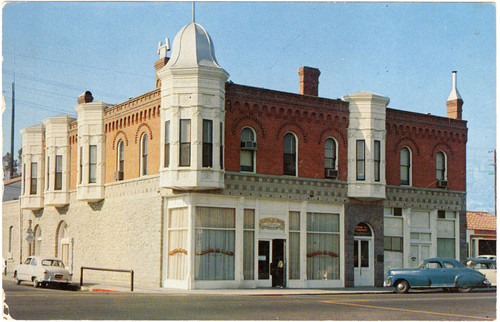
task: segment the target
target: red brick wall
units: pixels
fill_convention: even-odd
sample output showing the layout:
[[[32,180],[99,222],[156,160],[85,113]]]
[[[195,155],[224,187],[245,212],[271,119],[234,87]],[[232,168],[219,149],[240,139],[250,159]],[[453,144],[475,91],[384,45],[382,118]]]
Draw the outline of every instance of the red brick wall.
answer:
[[[283,175],[283,142],[286,132],[292,132],[296,135],[298,143],[298,177],[324,178],[324,141],[329,137],[335,138],[338,144],[338,153],[340,157],[338,162],[339,180],[347,180],[347,145],[348,103],[338,100],[333,100],[237,85],[232,83],[226,85],[225,153],[225,169],[229,171],[240,171],[240,134],[242,129],[247,126],[252,127],[257,134],[256,172],[261,174],[278,175]]]
[[[447,157],[448,190],[466,191],[466,153],[467,129],[465,121],[446,118],[391,109],[387,109],[386,128],[387,132],[386,141],[386,179],[388,185],[400,185],[400,149],[405,146],[410,148],[412,156],[412,186],[426,188],[436,188],[436,154],[440,151],[444,151]]]

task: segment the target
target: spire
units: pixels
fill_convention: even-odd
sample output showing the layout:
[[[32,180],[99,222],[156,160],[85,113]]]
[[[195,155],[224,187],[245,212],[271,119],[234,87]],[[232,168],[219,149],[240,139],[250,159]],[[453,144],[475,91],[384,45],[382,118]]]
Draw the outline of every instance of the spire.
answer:
[[[462,111],[463,101],[457,89],[457,78],[456,80],[457,72],[453,70],[452,75],[452,89],[446,103],[447,107],[447,117],[450,118],[461,120],[462,118]]]
[[[448,101],[461,99],[461,97],[457,89],[457,71],[453,71],[452,74],[452,89],[448,98]]]

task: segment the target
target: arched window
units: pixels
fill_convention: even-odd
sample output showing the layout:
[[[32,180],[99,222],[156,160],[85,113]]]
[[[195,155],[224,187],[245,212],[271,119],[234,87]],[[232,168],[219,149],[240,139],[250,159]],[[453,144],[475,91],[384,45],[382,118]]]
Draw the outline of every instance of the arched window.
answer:
[[[117,174],[115,177],[115,179],[119,180],[123,180],[124,176],[124,142],[125,141],[121,140],[118,142],[117,149]]]
[[[297,171],[296,166],[297,162],[296,158],[297,156],[297,152],[296,139],[295,135],[291,133],[287,133],[284,138],[284,155],[283,159],[284,163],[284,175],[288,175],[297,176]]]
[[[328,138],[325,142],[324,158],[325,160],[325,177],[328,178],[336,178],[338,173],[337,172],[337,149],[335,140],[331,138]]]
[[[256,150],[257,146],[256,137],[255,133],[253,129],[248,127],[242,129],[240,137],[241,146],[240,155],[240,171],[255,172],[255,162]]]
[[[141,176],[146,175],[147,175],[148,147],[148,138],[146,133],[144,133],[141,137],[141,153],[140,170]]]
[[[439,151],[436,156],[436,179],[437,185],[439,188],[443,188],[447,187],[447,167],[446,156],[444,152],[440,151]]]
[[[58,228],[56,234],[56,239],[57,243],[56,248],[56,252],[55,256],[62,260],[65,265],[67,266],[69,265],[69,261],[70,239],[68,235],[67,230],[68,227],[65,221],[61,221],[58,226]]]
[[[41,246],[42,240],[41,233],[41,229],[39,225],[37,225],[34,230],[33,236],[34,238],[34,245],[33,254],[36,256],[40,256],[41,254]]]
[[[403,185],[410,185],[411,181],[411,153],[409,148],[405,147],[404,146],[401,150],[400,157],[400,184]]]

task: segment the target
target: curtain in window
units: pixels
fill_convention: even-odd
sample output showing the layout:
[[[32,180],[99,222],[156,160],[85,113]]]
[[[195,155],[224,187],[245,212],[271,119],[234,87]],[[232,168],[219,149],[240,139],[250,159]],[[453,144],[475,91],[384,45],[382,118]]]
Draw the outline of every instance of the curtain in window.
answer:
[[[235,211],[231,208],[220,208],[196,207],[195,214],[195,250],[196,254],[195,259],[195,279],[200,280],[234,280],[234,272],[235,232]]]
[[[340,237],[339,232],[339,218],[338,214],[307,213],[307,274],[309,280],[321,280],[340,279]]]
[[[289,269],[289,279],[300,279],[300,212],[296,211],[290,211],[289,214]]]
[[[169,213],[168,224],[168,243],[167,272],[167,279],[185,280],[186,276],[188,263],[187,260],[187,208],[181,208],[177,209],[171,209]]]

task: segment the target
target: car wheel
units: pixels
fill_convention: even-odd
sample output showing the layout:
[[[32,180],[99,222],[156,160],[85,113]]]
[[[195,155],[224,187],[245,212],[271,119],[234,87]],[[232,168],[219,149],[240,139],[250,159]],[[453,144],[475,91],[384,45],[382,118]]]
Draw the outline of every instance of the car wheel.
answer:
[[[34,276],[32,282],[34,288],[38,288],[40,284],[36,279]]]
[[[471,291],[472,289],[472,287],[459,287],[458,290],[458,292],[463,293],[467,293]]]
[[[395,292],[400,293],[406,293],[408,292],[410,288],[408,282],[404,280],[400,280],[395,283],[394,288]]]
[[[15,272],[14,275],[14,279],[16,284],[19,285],[21,284],[21,281],[18,277],[17,272]]]

